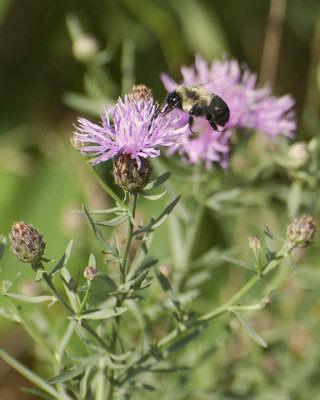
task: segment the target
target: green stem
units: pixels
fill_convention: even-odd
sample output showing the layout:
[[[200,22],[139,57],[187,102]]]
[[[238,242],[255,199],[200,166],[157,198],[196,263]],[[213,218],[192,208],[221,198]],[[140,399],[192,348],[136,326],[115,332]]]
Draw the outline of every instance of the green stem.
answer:
[[[87,291],[86,291],[82,301],[79,309],[76,315],[79,316],[82,314],[83,310],[85,307],[87,303],[91,293],[91,282],[89,279],[88,284],[88,286]]]
[[[130,268],[130,264],[128,262],[129,255],[131,242],[133,237],[134,221],[137,198],[137,194],[129,193],[129,217],[127,222],[126,233],[126,239],[122,255],[120,260],[120,264],[121,280],[124,284]],[[110,347],[110,352],[115,353],[116,349],[117,339],[119,334],[120,320],[119,316],[115,318],[113,326]],[[113,396],[114,390],[114,370],[108,370],[108,383],[106,397],[107,400],[111,400]],[[125,293],[117,298],[117,302],[116,307],[121,307],[126,297]]]
[[[95,178],[108,195],[117,203],[121,204],[124,208],[126,207],[123,202],[113,191],[104,181],[93,166],[89,164],[90,169]]]
[[[131,243],[133,236],[134,221],[135,213],[137,198],[137,194],[131,193],[129,193],[129,213],[130,217],[128,218],[126,232],[126,239],[122,255],[120,261],[120,267],[122,283],[125,283],[127,274],[128,274],[129,270],[130,267],[128,263],[128,259],[130,248]]]
[[[250,279],[243,287],[222,306],[202,316],[186,325],[183,330],[179,329],[175,329],[171,332],[158,343],[158,347],[163,347],[182,334],[189,329],[202,325],[226,312],[243,297],[247,294],[252,287],[260,280],[260,274],[257,274]],[[287,241],[276,255],[265,267],[261,275],[264,276],[270,272],[273,269],[278,266],[282,259],[290,253],[293,247]]]

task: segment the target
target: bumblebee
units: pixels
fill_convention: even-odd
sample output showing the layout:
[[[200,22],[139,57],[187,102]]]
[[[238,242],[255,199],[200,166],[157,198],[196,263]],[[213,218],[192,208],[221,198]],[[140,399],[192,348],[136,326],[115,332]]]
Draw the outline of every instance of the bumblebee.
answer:
[[[189,129],[193,134],[192,128],[194,117],[205,117],[213,129],[219,132],[217,125],[224,127],[229,120],[230,114],[229,107],[223,99],[217,95],[206,90],[200,86],[195,86],[181,85],[175,90],[168,94],[165,100],[159,108],[157,113],[161,112],[165,115],[174,109],[179,109],[189,114]]]

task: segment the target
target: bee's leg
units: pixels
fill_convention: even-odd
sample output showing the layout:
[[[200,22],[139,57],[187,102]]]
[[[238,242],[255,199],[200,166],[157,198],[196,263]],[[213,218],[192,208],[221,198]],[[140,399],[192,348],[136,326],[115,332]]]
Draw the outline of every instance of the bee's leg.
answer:
[[[207,115],[206,113],[206,118],[208,121],[210,125],[215,131],[220,132],[218,129],[218,128],[212,115],[208,113]]]
[[[193,117],[203,116],[204,115],[204,111],[202,106],[201,108],[199,105],[195,105],[190,109],[189,114],[189,128],[191,132],[195,134],[197,132],[195,132],[191,129],[193,124]]]
[[[189,123],[188,123],[190,131],[194,134],[196,133],[192,130],[192,128],[193,123],[194,119],[193,116],[189,114]]]

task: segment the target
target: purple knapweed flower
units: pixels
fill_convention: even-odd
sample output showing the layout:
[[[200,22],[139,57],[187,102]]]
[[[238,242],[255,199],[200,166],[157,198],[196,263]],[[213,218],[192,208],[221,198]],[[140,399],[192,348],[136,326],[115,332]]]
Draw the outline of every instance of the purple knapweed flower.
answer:
[[[223,167],[227,167],[229,148],[228,143],[232,128],[249,128],[260,131],[273,138],[281,134],[287,137],[292,137],[296,127],[293,110],[294,100],[289,94],[279,98],[271,95],[271,89],[268,85],[262,88],[256,88],[257,75],[251,72],[246,68],[241,68],[237,60],[213,61],[210,66],[197,54],[194,66],[181,68],[183,79],[180,84],[191,85],[203,85],[206,90],[220,96],[227,104],[230,110],[230,118],[222,133],[215,132],[205,118],[197,118],[193,130],[198,131],[200,135],[196,139],[189,130],[185,133],[181,144],[176,144],[168,151],[178,151],[184,160],[197,164],[203,160],[208,168],[216,161]],[[166,74],[162,74],[161,79],[166,89],[171,92],[179,85]],[[181,123],[186,124],[189,115],[180,111],[174,110],[175,114],[185,114],[181,119]]]
[[[148,97],[138,100],[133,95],[125,96],[124,102],[120,97],[115,107],[104,106],[104,115],[101,115],[101,125],[95,124],[83,118],[79,118],[72,140],[73,145],[84,154],[93,158],[92,165],[112,159],[120,154],[130,155],[132,159],[136,161],[139,170],[143,159],[158,157],[160,153],[159,147],[166,146],[172,146],[177,138],[188,128],[179,124],[179,128],[176,127],[180,117],[175,115],[167,116],[160,115],[154,119],[154,114],[157,107],[152,98]]]

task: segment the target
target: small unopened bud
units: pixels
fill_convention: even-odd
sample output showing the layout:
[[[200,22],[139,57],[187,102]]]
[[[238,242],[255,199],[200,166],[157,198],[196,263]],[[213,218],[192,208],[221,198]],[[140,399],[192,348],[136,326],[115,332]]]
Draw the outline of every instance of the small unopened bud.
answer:
[[[141,165],[139,169],[136,160],[132,158],[130,154],[120,153],[113,159],[113,172],[115,183],[123,189],[129,192],[139,192],[149,183],[151,178],[152,168],[150,164],[148,159],[141,158]]]
[[[298,169],[304,166],[308,163],[310,158],[310,154],[307,143],[303,142],[298,142],[293,144],[289,147],[288,154],[288,160],[290,167],[295,168],[293,169]]]
[[[87,266],[84,272],[84,276],[87,280],[92,281],[95,279],[96,279],[98,273],[96,268],[92,266]]]
[[[16,223],[12,226],[12,230],[9,236],[11,244],[11,250],[14,255],[21,261],[28,263],[33,263],[39,261],[43,254],[45,248],[45,244],[39,232],[31,224],[27,224],[22,221]]]
[[[257,251],[260,250],[262,245],[261,240],[258,236],[253,236],[255,237],[249,238],[249,245],[250,249]]]
[[[82,62],[86,62],[90,60],[94,55],[96,55],[99,50],[99,46],[97,40],[93,35],[86,33],[85,33],[75,39],[73,43],[72,50],[74,56],[78,61]]]
[[[138,84],[133,86],[130,93],[128,95],[130,101],[143,102],[146,100],[150,100],[150,102],[153,98],[151,89],[142,84]]]
[[[264,302],[266,306],[270,306],[272,302],[271,298],[269,297],[267,297],[263,299]]]
[[[293,220],[287,229],[287,238],[291,243],[295,247],[306,247],[314,242],[316,231],[316,224],[314,220],[311,216],[306,216],[304,215],[300,217]]]

